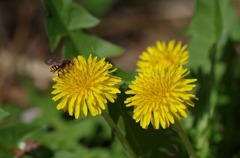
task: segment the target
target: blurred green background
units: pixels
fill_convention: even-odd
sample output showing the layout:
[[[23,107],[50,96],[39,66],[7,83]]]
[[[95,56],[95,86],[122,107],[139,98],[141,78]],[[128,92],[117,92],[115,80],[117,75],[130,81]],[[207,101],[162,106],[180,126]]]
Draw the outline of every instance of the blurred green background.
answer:
[[[240,54],[240,0],[234,0],[120,0],[34,0],[10,0],[6,1],[2,0],[0,4],[0,137],[0,158],[11,158],[15,157],[30,158],[99,158],[114,158],[127,157],[121,145],[113,136],[111,130],[101,116],[75,120],[66,113],[56,110],[56,103],[51,100],[52,75],[49,70],[51,66],[44,64],[45,60],[50,58],[54,59],[69,58],[80,53],[86,55],[92,52],[101,57],[107,57],[113,64],[126,72],[117,72],[123,79],[124,83],[122,89],[124,90],[134,74],[139,54],[148,46],[155,45],[156,40],[167,41],[174,39],[188,45],[190,56],[187,68],[191,70],[190,77],[198,79],[197,87],[194,92],[200,100],[195,102],[196,106],[190,109],[190,115],[181,122],[196,150],[198,157],[205,158],[240,158],[240,139],[239,135],[240,129]],[[110,114],[122,130],[138,155],[145,157],[188,157],[178,137],[171,129],[155,131],[151,128],[147,130],[143,130],[127,115],[128,111],[122,107],[125,96],[121,94],[117,103],[109,106]]]

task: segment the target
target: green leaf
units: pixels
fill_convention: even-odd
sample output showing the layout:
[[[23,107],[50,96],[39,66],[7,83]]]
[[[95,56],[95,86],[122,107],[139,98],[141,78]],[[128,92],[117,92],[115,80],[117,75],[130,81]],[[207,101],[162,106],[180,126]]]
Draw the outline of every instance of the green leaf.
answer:
[[[15,147],[19,141],[21,139],[26,135],[35,130],[39,128],[39,126],[35,125],[28,125],[22,124],[18,124],[13,126],[1,128],[0,131],[0,146],[8,148]]]
[[[127,72],[119,68],[118,68],[116,72],[116,76],[121,77],[124,83],[125,81],[126,84],[130,84],[133,79],[134,81],[136,74],[137,76],[137,72]]]
[[[212,155],[216,155],[212,149],[214,142],[217,143],[216,135],[220,135],[221,130],[215,128],[216,124],[221,124],[216,116],[221,116],[224,114],[223,120],[227,119],[227,113],[225,109],[223,114],[218,114],[219,107],[225,105],[229,106],[235,104],[230,102],[235,100],[229,94],[238,94],[233,92],[237,84],[234,84],[234,68],[236,68],[237,58],[233,42],[229,39],[235,39],[239,38],[239,21],[237,20],[237,16],[230,0],[225,0],[219,1],[215,0],[211,1],[203,0],[197,0],[197,11],[192,22],[189,32],[192,37],[192,39],[189,44],[189,49],[191,58],[188,66],[193,69],[198,70],[198,80],[200,84],[200,87],[197,95],[199,99],[193,112],[194,120],[195,124],[189,129],[196,129],[193,135],[195,146],[198,150],[198,157],[208,157]],[[205,142],[206,146],[202,146]],[[226,126],[225,129],[229,129]],[[232,122],[228,120],[227,122]]]
[[[222,13],[224,28],[225,32],[227,32],[233,40],[235,40],[239,41],[240,39],[240,22],[238,17],[237,14],[236,10],[233,5],[233,2],[228,0],[222,0],[220,4],[221,9]]]
[[[88,13],[88,11],[80,5],[75,3],[70,0],[44,0],[48,10],[48,16],[46,20],[46,24],[45,24],[48,34],[48,36],[51,48],[52,51],[56,49],[61,39],[66,36],[67,42],[64,48],[64,57],[67,58],[81,54],[88,57],[88,54],[93,53],[100,57],[104,57],[108,58],[120,55],[123,51],[122,48],[100,38],[93,35],[90,35],[82,31],[83,29],[92,27],[98,24],[99,20]]]
[[[237,36],[240,36],[240,31],[237,29],[235,28],[238,27],[239,29],[240,24],[238,19],[237,16],[236,12],[233,7],[231,1],[227,0],[222,0],[220,4],[219,2],[219,8],[220,8],[222,23],[222,28],[220,32],[220,35],[218,39],[216,47],[217,47],[217,59],[219,59],[222,55],[225,47],[230,37],[231,38],[237,38]],[[234,36],[236,37],[233,37]]]
[[[0,109],[0,121],[9,115],[9,112],[6,111],[1,108]]]
[[[61,25],[65,30],[65,31],[69,31],[78,29],[83,28],[87,28],[95,26],[99,23],[99,20],[93,16],[84,8],[80,5],[73,2],[71,1],[73,0],[45,0],[46,6],[48,7],[49,15],[48,20],[58,19],[57,20],[59,21],[54,21]]]
[[[101,157],[106,158],[115,157],[114,155],[110,155],[110,152],[107,151],[102,149],[97,149],[91,150],[91,152],[88,151],[90,150],[82,149],[84,150],[79,150],[75,152],[63,151],[57,152],[54,158],[79,158],[79,155],[81,155],[81,158],[90,158],[88,157],[95,158]]]
[[[1,148],[0,146],[0,157],[3,158],[13,158],[15,156],[14,152],[11,152],[7,149]]]
[[[240,25],[239,21],[237,17],[236,12],[233,7],[231,1],[227,0],[222,0],[221,3],[219,1],[215,0],[210,1],[206,0],[198,0],[197,5],[196,12],[189,28],[188,32],[191,37],[189,44],[190,59],[188,65],[186,65],[195,70],[201,68],[204,73],[209,73],[212,65],[211,64],[210,56],[211,50],[216,51],[216,59],[218,60],[222,55],[223,50],[229,38],[231,37],[234,39],[240,39],[240,30],[239,32]]]
[[[211,66],[210,61],[209,54],[216,41],[218,37],[218,29],[222,27],[219,23],[219,16],[220,14],[218,6],[217,0],[198,0],[196,6],[197,6],[196,11],[188,31],[189,36],[190,35],[191,39],[189,43],[188,47],[190,54],[190,58],[189,62],[187,66],[191,68],[192,69],[196,70],[200,68],[205,72],[209,73],[210,71]]]
[[[53,18],[54,19],[47,19],[45,23],[45,27],[48,34],[48,37],[50,45],[51,51],[53,51],[57,48],[58,44],[63,36],[66,34],[64,29],[59,23],[57,19]],[[57,27],[57,25],[60,25],[60,27]]]
[[[7,119],[4,119],[3,122],[4,122],[3,124],[4,126],[8,125],[9,126],[16,125],[16,124],[21,122],[21,120],[19,118],[21,115],[23,111],[23,110],[24,109],[19,106],[15,104],[9,103],[6,103],[2,104],[2,105],[1,109],[8,112],[8,114]]]
[[[76,120],[75,118],[70,116],[67,112],[60,111],[56,109],[57,102],[51,101],[51,96],[42,94],[34,88],[31,82],[23,82],[25,88],[31,104],[34,105],[40,109],[40,115],[38,119],[36,119],[34,123],[44,125],[44,129],[36,131],[31,135],[31,139],[35,140],[40,143],[55,151],[55,157],[58,158],[65,156],[71,158],[77,158],[80,154],[82,158],[83,157],[97,157],[98,153],[104,157],[109,158],[111,157],[116,158],[125,156],[123,150],[119,150],[119,146],[121,147],[119,143],[112,144],[111,130],[101,116],[94,117],[90,116],[84,119],[80,119]]]
[[[152,128],[151,124],[148,129],[141,129],[140,124],[135,122],[131,116],[132,114],[132,108],[127,108],[124,103],[124,99],[125,100],[127,96],[122,92],[123,93],[119,94],[117,99],[114,104],[109,104],[108,109],[109,107],[109,112],[110,116],[114,119],[114,121],[118,123],[120,116],[123,116],[120,118],[123,118],[125,126],[125,131],[121,132],[126,133],[126,137],[137,156],[142,157],[169,157],[168,153],[176,154],[177,152],[174,148],[174,146],[178,147],[178,139],[175,139],[175,137],[179,137],[177,135],[171,128],[163,130],[163,129],[156,130]],[[181,154],[178,153],[179,158]]]
[[[128,73],[123,70],[119,68],[118,68],[116,72],[115,71],[116,76],[120,77],[122,80],[119,84],[120,84],[120,85],[123,90],[127,90],[128,88],[128,86],[131,82],[132,81],[134,80],[137,73],[138,72],[134,72]]]
[[[100,58],[105,57],[107,58],[117,56],[123,53],[123,48],[120,47],[102,39],[98,37],[91,35],[88,34],[81,31],[74,31],[69,34],[70,39],[66,44],[66,46],[64,50],[64,56],[78,55],[79,53],[76,52],[81,52],[84,56],[88,56],[88,54],[93,53],[100,57]],[[71,54],[74,53],[75,51],[75,54]]]
[[[57,45],[56,43],[58,43],[60,39],[60,37],[66,35],[71,31],[78,29],[89,28],[94,26],[98,24],[99,20],[88,13],[88,11],[80,5],[79,5],[75,3],[71,1],[73,0],[45,0],[45,4],[48,10],[48,16],[46,20],[46,28],[48,33],[50,45],[52,49],[52,50],[56,49]]]
[[[117,0],[100,0],[102,1],[96,0],[81,0],[81,4],[83,4],[90,12],[99,17],[100,16],[101,16],[109,10],[111,6],[113,6],[116,1]]]

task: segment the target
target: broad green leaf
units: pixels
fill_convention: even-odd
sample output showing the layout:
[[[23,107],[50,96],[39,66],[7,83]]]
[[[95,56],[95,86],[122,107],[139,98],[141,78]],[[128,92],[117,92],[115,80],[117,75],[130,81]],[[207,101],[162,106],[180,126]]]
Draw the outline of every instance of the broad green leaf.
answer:
[[[219,23],[218,19],[220,14],[218,6],[217,0],[197,0],[196,3],[196,11],[188,31],[189,36],[190,35],[191,39],[188,45],[188,47],[190,54],[190,58],[189,62],[187,66],[195,70],[201,68],[203,72],[208,73],[210,72],[211,65],[210,62],[209,54],[216,41],[218,37],[218,29],[221,28],[221,23]]]
[[[222,13],[224,29],[228,34],[231,38],[232,40],[236,40],[239,41],[240,39],[240,22],[238,17],[237,14],[236,8],[234,8],[234,4],[233,1],[226,0],[222,0],[220,4],[221,9]]]
[[[221,79],[225,77],[226,73],[228,73],[233,69],[234,69],[235,62],[234,62],[237,57],[236,54],[232,41],[230,41],[230,39],[233,35],[233,31],[235,35],[240,34],[240,31],[233,29],[237,26],[240,26],[239,20],[237,19],[237,15],[232,5],[231,1],[227,0],[222,0],[219,4],[222,20],[222,26],[223,26],[216,44],[216,52],[215,71],[215,82],[219,83],[222,86]],[[227,67],[231,66],[231,68],[230,69]],[[225,70],[228,69],[227,71]]]
[[[223,26],[221,17],[221,13],[218,0],[212,0],[211,1],[205,0],[197,0],[196,7],[196,11],[189,29],[189,33],[191,37],[189,44],[190,59],[188,65],[194,72],[199,72],[197,76],[200,83],[200,87],[197,96],[200,100],[194,109],[195,117],[195,121],[197,121],[199,125],[204,122],[203,130],[199,129],[191,132],[194,132],[195,146],[198,150],[198,157],[208,157],[210,154],[209,136],[211,135],[211,130],[209,127],[208,129],[210,113],[212,113],[216,105],[215,95],[213,97],[213,92],[216,85],[214,74],[215,70],[216,63],[219,62],[216,60],[217,52],[220,52],[220,45],[217,47],[219,39]],[[205,146],[201,146],[203,142],[206,142]],[[204,130],[206,134],[201,134]],[[206,107],[208,107],[208,111],[206,111]],[[199,106],[203,104],[205,106]],[[196,128],[195,126],[191,128]]]
[[[80,52],[82,54],[86,56],[88,56],[89,53],[93,53],[102,58],[102,57],[106,57],[107,58],[120,55],[123,51],[124,50],[120,47],[102,39],[96,36],[91,35],[87,33],[85,33],[81,31],[74,31],[69,34],[69,36],[70,40],[66,43],[66,46],[64,52],[64,56],[71,56],[72,54],[77,55],[76,52]]]
[[[216,115],[217,110],[216,109],[228,102],[233,100],[229,95],[236,85],[232,84],[234,78],[233,72],[236,65],[237,57],[237,53],[234,51],[233,44],[230,38],[237,39],[239,32],[238,28],[239,22],[236,17],[236,14],[230,0],[215,1],[217,0],[210,1],[202,0],[197,0],[197,11],[192,23],[189,31],[192,36],[192,39],[189,44],[190,58],[190,62],[188,66],[194,70],[198,69],[198,80],[200,84],[200,87],[197,95],[199,99],[193,112],[195,117],[196,124],[193,125],[192,129],[196,129],[193,133],[193,137],[195,140],[195,146],[198,150],[198,157],[207,157],[214,155],[214,151],[210,150],[212,147],[212,143],[219,143],[219,138],[213,137],[216,135],[220,135],[221,131],[213,127],[218,123]],[[234,33],[236,36],[233,35],[233,31]]]
[[[222,52],[227,42],[230,37],[237,39],[237,36],[240,36],[239,25],[240,24],[235,11],[231,3],[231,1],[227,0],[223,0],[220,2],[216,0],[209,1],[207,0],[198,0],[196,6],[196,12],[194,16],[190,26],[188,32],[191,37],[189,44],[190,59],[188,66],[196,71],[199,67],[206,73],[210,72],[211,65],[210,54],[212,50],[217,60],[222,56]]]
[[[226,74],[230,74],[226,76],[230,77],[233,76],[233,69],[235,68],[237,55],[236,54],[235,49],[233,45],[233,42],[230,40],[234,25],[238,25],[238,20],[236,16],[236,13],[231,3],[231,1],[227,0],[222,0],[219,4],[220,11],[221,15],[221,19],[222,27],[220,31],[219,30],[220,35],[217,41],[216,46],[216,50],[215,61],[213,61],[214,66],[213,64],[214,71],[213,69],[214,74],[214,78],[216,85],[214,90],[212,93],[212,97],[210,101],[211,103],[209,104],[215,105],[219,105],[218,103],[220,95],[221,95],[219,91],[220,87],[222,87],[223,83],[222,82],[224,77],[225,79]],[[214,106],[213,106],[210,109],[210,117],[215,117],[213,116],[215,108]]]
[[[123,49],[113,44],[93,35],[88,34],[83,32],[82,29],[90,28],[98,24],[99,20],[88,13],[88,11],[80,5],[75,3],[71,0],[44,0],[48,10],[48,16],[46,20],[46,27],[51,48],[52,51],[56,49],[59,43],[61,38],[65,37],[68,40],[65,46],[64,57],[70,57],[75,56],[79,54],[86,56],[90,53],[94,53],[100,57],[111,57],[116,56],[122,53]]]
[[[48,34],[49,43],[50,45],[51,51],[53,51],[57,48],[58,44],[63,36],[66,34],[64,29],[65,28],[61,27],[60,22],[55,18],[51,18],[53,19],[47,19],[45,23],[45,27]],[[58,26],[59,24],[59,28]]]
[[[48,10],[48,16],[46,20],[46,27],[48,34],[50,45],[53,51],[55,48],[56,50],[57,44],[62,36],[67,35],[70,31],[78,29],[89,28],[94,26],[98,24],[99,20],[88,13],[88,11],[82,7],[82,6],[75,3],[70,0],[45,0],[45,4]]]
[[[109,8],[117,1],[115,0],[100,0],[102,1],[96,0],[81,0],[81,4],[85,6],[83,7],[86,7],[90,12],[99,17],[100,16],[101,16],[109,10],[107,9],[111,9]]]
[[[57,19],[56,23],[60,24],[60,27],[63,27],[65,31],[70,31],[82,28],[87,28],[92,27],[98,24],[99,22],[99,20],[93,16],[84,8],[80,5],[73,2],[71,1],[73,0],[45,0],[46,6],[48,7],[49,15],[49,20]]]

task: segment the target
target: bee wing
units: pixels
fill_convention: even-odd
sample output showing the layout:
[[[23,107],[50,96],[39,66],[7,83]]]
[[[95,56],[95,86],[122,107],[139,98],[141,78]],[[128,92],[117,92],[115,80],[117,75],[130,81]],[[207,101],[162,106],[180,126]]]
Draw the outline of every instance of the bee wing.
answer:
[[[44,62],[46,63],[44,64],[51,65],[55,64],[55,60],[51,59],[46,59]]]
[[[63,61],[62,60],[58,60],[50,58],[48,60],[47,58],[44,62],[46,63],[44,64],[50,65],[54,65],[59,64]]]

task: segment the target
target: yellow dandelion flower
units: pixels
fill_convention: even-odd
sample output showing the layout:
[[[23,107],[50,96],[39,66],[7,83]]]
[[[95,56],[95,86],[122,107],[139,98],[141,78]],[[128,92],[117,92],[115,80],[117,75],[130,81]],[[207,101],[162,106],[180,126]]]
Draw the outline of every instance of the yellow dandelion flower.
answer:
[[[115,69],[111,70],[112,64],[106,62],[104,58],[98,61],[97,57],[93,58],[91,54],[87,60],[83,56],[79,56],[72,59],[72,62],[63,69],[61,69],[58,73],[52,80],[56,82],[53,86],[52,94],[56,95],[52,98],[54,101],[61,100],[57,106],[57,110],[63,109],[64,111],[68,111],[69,115],[74,115],[76,119],[82,116],[83,118],[87,116],[89,110],[91,115],[95,116],[101,113],[106,107],[107,100],[113,103],[117,97],[117,93],[121,93],[118,88],[118,84],[121,80],[120,78],[110,74],[117,70]]]
[[[166,64],[160,65],[151,66],[143,72],[139,73],[129,86],[130,90],[126,91],[126,94],[134,95],[125,100],[126,105],[127,107],[134,106],[133,114],[133,118],[136,122],[140,122],[141,127],[145,129],[149,127],[147,126],[151,123],[155,129],[159,129],[160,124],[164,129],[168,127],[176,121],[180,120],[182,118],[187,116],[188,112],[187,105],[194,106],[194,104],[191,100],[192,98],[197,99],[194,94],[189,93],[196,85],[191,84],[198,79],[187,79],[183,78],[190,72],[181,66],[177,66],[170,64]]]
[[[187,46],[186,45],[182,46],[181,42],[178,42],[176,46],[175,45],[175,41],[173,40],[167,44],[164,42],[157,41],[156,46],[156,47],[151,46],[147,48],[147,51],[144,51],[140,56],[139,55],[140,59],[137,63],[138,68],[137,71],[141,73],[142,69],[146,68],[150,65],[163,64],[173,64],[177,66],[183,65],[186,64],[189,57],[189,54],[187,50],[186,51]]]

